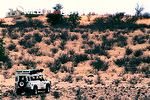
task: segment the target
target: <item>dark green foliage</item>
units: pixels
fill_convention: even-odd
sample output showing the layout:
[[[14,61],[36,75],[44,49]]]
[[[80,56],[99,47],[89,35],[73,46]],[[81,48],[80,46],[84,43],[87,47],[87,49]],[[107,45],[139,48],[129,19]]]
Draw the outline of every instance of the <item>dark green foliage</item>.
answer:
[[[62,64],[64,64],[68,62],[69,60],[70,62],[70,59],[67,54],[65,54],[61,55],[58,59]]]
[[[54,98],[56,99],[60,98],[60,92],[55,90],[53,93]]]
[[[44,27],[43,22],[39,20],[35,19],[36,20],[29,19],[25,21],[20,21],[16,22],[15,26],[19,27],[20,28],[26,28],[31,27],[35,27],[39,28]]]
[[[47,63],[47,67],[53,72],[56,73],[60,70],[61,66],[61,63],[59,59],[57,59],[53,62],[55,63]]]
[[[134,77],[130,79],[129,82],[131,84],[137,84],[138,82],[138,78],[136,77]]]
[[[81,23],[79,22],[81,18],[78,13],[72,13],[69,15],[68,22],[70,27],[72,28],[76,27]]]
[[[23,39],[22,38],[19,42],[19,44],[25,47],[26,48],[31,48],[38,42],[40,42],[42,37],[38,35],[35,34],[33,37],[31,34],[28,34],[24,36]]]
[[[147,34],[146,36],[144,35],[138,35],[133,38],[133,43],[136,44],[140,44],[145,43],[149,38],[150,40],[150,38]]]
[[[142,60],[143,63],[150,63],[150,56],[146,56],[148,57],[143,57]]]
[[[33,38],[36,40],[34,41],[41,42],[42,40],[42,35],[41,35],[38,33],[34,33]]]
[[[122,67],[124,67],[126,72],[130,72],[135,73],[137,70],[138,65],[139,66],[142,61],[141,58],[133,57],[131,58],[125,57],[121,59],[117,59],[115,62],[115,64],[119,66],[120,67],[124,66]]]
[[[66,76],[64,80],[65,81],[71,83],[73,82],[73,78],[70,74]]]
[[[3,40],[4,39],[0,39],[0,61],[5,61],[6,60],[5,49],[3,45],[4,45]]]
[[[20,40],[19,43],[21,45],[25,47],[25,48],[29,48],[33,47],[36,43],[36,41],[32,39],[27,40],[23,38],[23,39]]]
[[[82,34],[83,41],[84,40],[88,40],[88,34]]]
[[[39,50],[39,48],[38,47],[34,47],[28,50],[29,55],[30,54],[32,54],[38,56],[40,55]]]
[[[92,54],[96,54],[103,55],[107,56],[107,51],[103,49],[100,45],[96,45],[91,49],[85,50],[85,53]]]
[[[0,61],[1,61],[5,64],[6,68],[7,70],[7,68],[11,68],[13,64],[12,65],[12,60],[10,59],[8,55],[6,55],[5,48],[3,45],[4,45],[3,40],[4,39],[0,39]]]
[[[61,14],[50,14],[52,13],[49,14],[45,17],[47,17],[47,22],[51,24],[52,25],[57,25],[62,23],[63,21],[63,15]]]
[[[72,35],[70,38],[71,41],[78,40],[78,36],[76,35]]]
[[[143,54],[142,50],[138,50],[134,52],[134,56],[137,57],[141,56]]]
[[[57,48],[53,48],[52,47],[51,52],[55,54],[56,52],[57,54],[58,50]]]
[[[12,39],[18,39],[19,37],[20,36],[16,33],[10,32],[12,33],[8,32],[9,37]]]
[[[115,62],[115,64],[119,66],[119,67],[124,66],[126,62],[125,63],[126,59],[124,58],[120,59],[117,59]]]
[[[68,32],[67,31],[63,31],[62,34],[61,32],[59,37],[64,41],[67,41],[69,38]]]
[[[21,61],[21,65],[22,64],[28,67],[35,68],[36,68],[36,63],[35,62],[28,59],[23,59],[25,60]]]
[[[62,49],[60,50],[64,50],[65,49],[66,41],[62,40],[59,47]]]
[[[132,54],[133,50],[132,52],[132,49],[128,48],[126,50],[126,55],[128,55]]]
[[[115,29],[130,28],[134,28],[135,27],[135,23],[137,19],[136,17],[130,16],[125,15],[125,13],[116,13],[116,14],[108,16],[108,17],[97,18],[95,19],[93,24],[92,25],[92,26],[97,28],[101,30],[104,30],[109,28],[110,29]]]
[[[11,51],[16,49],[16,45],[13,43],[8,46],[8,50],[10,50]]]
[[[146,12],[147,13],[142,14],[142,18],[148,18],[146,19],[150,18],[150,13]]]
[[[94,68],[98,70],[105,71],[108,69],[108,63],[105,62],[97,58],[96,60],[91,63],[91,64]]]
[[[77,65],[78,65],[78,63],[88,60],[89,60],[88,55],[84,54],[74,54],[73,58],[72,59],[74,64]]]

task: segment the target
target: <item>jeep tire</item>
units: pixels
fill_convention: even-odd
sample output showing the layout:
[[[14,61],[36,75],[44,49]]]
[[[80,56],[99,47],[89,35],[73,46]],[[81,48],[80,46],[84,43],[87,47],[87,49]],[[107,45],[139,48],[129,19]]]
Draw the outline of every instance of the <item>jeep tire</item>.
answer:
[[[22,89],[17,89],[16,92],[17,95],[21,95],[22,93]]]
[[[33,94],[36,95],[38,94],[38,90],[37,86],[34,86],[33,90]]]
[[[46,86],[45,92],[48,93],[50,92],[50,85],[48,83]]]
[[[20,81],[19,80],[18,85],[20,88],[24,88],[26,86],[26,82],[24,81]]]

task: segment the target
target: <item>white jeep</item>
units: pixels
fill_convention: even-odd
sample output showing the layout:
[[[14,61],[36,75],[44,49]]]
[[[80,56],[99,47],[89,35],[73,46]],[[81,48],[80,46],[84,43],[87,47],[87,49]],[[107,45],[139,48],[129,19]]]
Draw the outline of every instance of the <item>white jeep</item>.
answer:
[[[17,94],[19,95],[25,92],[26,93],[31,93],[36,95],[36,93],[37,95],[39,91],[43,91],[43,90],[47,93],[51,92],[50,91],[51,86],[51,82],[44,79],[42,74],[43,70],[44,69],[34,70],[36,69],[32,69],[30,70],[20,70],[16,71],[15,78],[15,89]]]

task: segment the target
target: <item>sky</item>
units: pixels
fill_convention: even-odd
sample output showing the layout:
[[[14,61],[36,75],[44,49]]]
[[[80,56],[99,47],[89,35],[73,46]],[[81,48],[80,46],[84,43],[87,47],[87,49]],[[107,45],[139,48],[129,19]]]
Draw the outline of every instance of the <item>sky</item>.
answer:
[[[112,14],[118,12],[124,12],[128,14],[134,14],[135,12],[135,8],[138,2],[139,5],[144,7],[144,11],[142,12],[149,12],[150,14],[150,0],[0,0],[0,18],[2,18],[6,16],[6,12],[8,12],[10,8],[15,9],[17,8],[20,9],[22,8],[28,10],[40,9],[44,9],[53,10],[52,7],[59,3],[63,5],[62,13],[63,12],[65,14],[69,14],[71,12],[77,12],[77,10],[80,14],[84,13],[86,14],[90,12],[94,12],[100,14]]]

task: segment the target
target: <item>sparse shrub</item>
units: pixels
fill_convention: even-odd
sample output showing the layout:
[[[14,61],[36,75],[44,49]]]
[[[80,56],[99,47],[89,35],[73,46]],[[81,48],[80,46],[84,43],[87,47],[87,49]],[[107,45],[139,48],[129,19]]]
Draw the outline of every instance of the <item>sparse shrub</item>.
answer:
[[[32,38],[32,35],[30,34],[26,34],[24,37],[25,40],[28,40]]]
[[[73,78],[70,74],[66,76],[64,80],[65,81],[70,83],[74,82],[73,81],[72,77]]]
[[[68,62],[69,60],[70,62],[70,59],[67,54],[65,54],[61,55],[58,59],[62,64],[64,64]]]
[[[138,50],[134,52],[134,56],[136,57],[140,57],[139,56],[143,55],[143,54],[142,50]]]
[[[76,35],[72,35],[70,38],[71,41],[78,40],[78,36]]]
[[[113,15],[107,16],[109,17],[105,17],[97,18],[95,19],[93,24],[91,24],[92,28],[98,28],[100,30],[104,30],[109,28],[110,29],[118,29],[129,28],[127,29],[131,28],[134,28],[136,26],[135,23],[137,19],[137,18],[130,16],[124,14],[126,13],[122,12],[121,13],[117,13]]]
[[[42,35],[41,35],[38,33],[34,33],[33,38],[36,40],[34,41],[41,42],[42,40]]]
[[[37,47],[32,47],[34,48],[30,48],[28,51],[29,54],[37,55],[38,57],[39,53],[39,48]]]
[[[19,34],[11,32],[12,33],[8,33],[9,37],[12,39],[18,39],[19,38]]]
[[[120,59],[117,59],[115,62],[115,64],[119,66],[120,67],[125,65],[126,61],[126,59],[124,58]]]
[[[115,79],[112,83],[116,85],[117,87],[119,85],[120,81],[119,79]]]
[[[79,21],[81,18],[78,13],[71,13],[69,16],[68,22],[71,28],[77,27],[80,23]]]
[[[149,81],[148,86],[150,86],[150,82]]]
[[[118,46],[123,47],[127,45],[127,40],[126,42],[127,39],[128,38],[122,35],[118,35],[117,38],[116,43],[117,41]]]
[[[134,37],[133,38],[133,43],[136,44],[140,44],[145,43],[148,38],[148,36],[139,35]]]
[[[67,41],[69,38],[68,32],[67,31],[63,31],[65,32],[60,33],[60,37],[63,41]]]
[[[34,61],[27,59],[25,59],[20,62],[20,63],[30,68],[31,67],[32,68],[36,68],[36,63]]]
[[[7,68],[11,68],[13,64],[12,65],[12,61],[6,53],[5,50],[5,46],[4,48],[3,44],[4,46],[3,39],[0,39],[0,61],[1,61],[5,64],[6,68],[7,70]]]
[[[126,64],[125,69],[126,72],[130,72],[135,73],[137,71],[137,67],[141,62],[141,58],[130,58],[129,62]]]
[[[53,93],[54,98],[56,99],[60,98],[61,95],[60,92],[55,90]]]
[[[16,45],[13,43],[8,46],[8,50],[10,50],[11,51],[16,49]]]
[[[140,71],[145,74],[145,77],[150,78],[150,69],[149,64],[148,66],[144,66]]]
[[[127,48],[126,49],[126,55],[128,55],[132,54],[133,51],[131,50],[133,49]]]
[[[59,47],[62,49],[60,50],[64,50],[65,49],[66,41],[62,40]]]
[[[64,73],[65,72],[72,74],[74,71],[74,67],[61,66],[60,71],[60,72]]]
[[[32,39],[27,39],[26,35],[24,38],[19,41],[19,44],[25,47],[25,48],[29,48],[33,47],[36,43],[36,41],[35,40],[31,38]]]
[[[54,63],[47,63],[47,66],[52,72],[56,73],[60,70],[61,66],[61,64],[60,60],[55,59],[57,60],[54,61]]]
[[[83,41],[84,40],[88,40],[88,34],[82,34]]]
[[[7,57],[6,56],[5,49],[3,45],[4,45],[3,40],[4,39],[0,39],[0,61],[5,61]]]
[[[134,77],[130,79],[129,82],[129,83],[134,85],[137,84],[139,79],[136,77]]]
[[[94,68],[98,70],[105,71],[108,69],[108,63],[105,62],[97,58],[95,58],[97,59],[90,64],[94,67]]]
[[[142,60],[143,63],[150,63],[150,56],[145,56],[147,57],[143,57]]]
[[[89,60],[88,55],[84,54],[75,54],[72,59],[74,64],[75,64],[75,66],[79,65],[77,64],[84,61]]]
[[[52,48],[51,51],[53,54],[57,53],[58,51],[58,49],[56,48]]]
[[[91,49],[85,50],[85,53],[92,54],[96,54],[103,55],[107,56],[107,51],[103,49],[102,48],[100,45],[96,45]]]
[[[39,20],[36,19],[32,20],[34,19],[29,19],[25,21],[17,21],[15,25],[16,26],[22,29],[24,28],[33,27],[40,27],[38,28],[44,27],[43,22]]]

